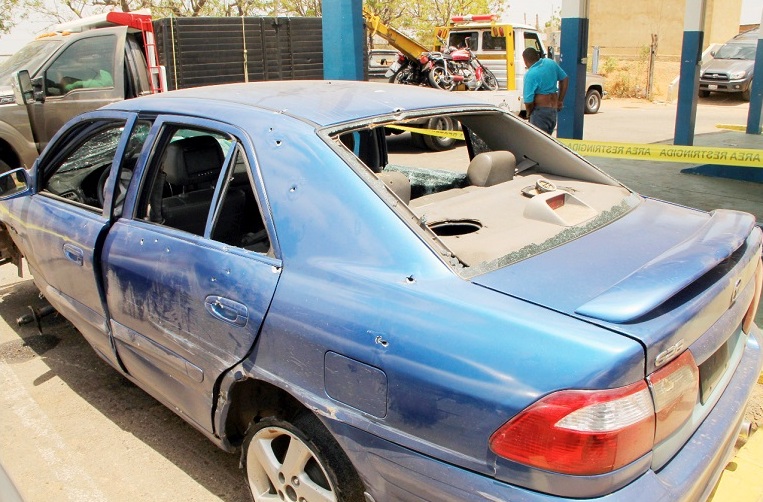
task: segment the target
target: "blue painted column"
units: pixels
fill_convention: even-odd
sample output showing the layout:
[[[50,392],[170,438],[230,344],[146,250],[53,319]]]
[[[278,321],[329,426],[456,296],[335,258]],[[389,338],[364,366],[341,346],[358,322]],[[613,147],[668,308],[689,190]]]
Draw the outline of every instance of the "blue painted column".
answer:
[[[761,128],[761,113],[763,110],[763,13],[761,19],[761,29],[759,29],[759,37],[758,41],[755,61],[754,74],[750,96],[750,108],[749,108],[746,134],[760,134]]]
[[[560,52],[561,58],[560,65],[568,76],[569,84],[564,103],[564,107],[559,114],[558,121],[557,136],[561,138],[582,139],[583,135],[585,104],[585,82],[587,58],[588,34],[589,21],[588,16],[588,0],[562,0],[562,10]]]
[[[364,76],[365,31],[362,14],[362,0],[322,0],[322,28],[324,79],[351,80],[363,80]]]
[[[687,0],[685,13],[684,26],[677,108],[674,139],[674,145],[693,145],[699,87],[699,74],[701,63],[701,57],[704,35],[704,25],[706,5],[706,0]]]

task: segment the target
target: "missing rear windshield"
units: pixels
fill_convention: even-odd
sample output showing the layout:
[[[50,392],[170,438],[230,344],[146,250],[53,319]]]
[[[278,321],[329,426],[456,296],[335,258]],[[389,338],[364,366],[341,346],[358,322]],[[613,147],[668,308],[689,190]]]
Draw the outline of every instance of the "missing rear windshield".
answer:
[[[570,241],[603,226],[625,214],[638,204],[640,198],[543,133],[504,113],[483,111],[478,113],[455,112],[409,118],[342,131],[334,136],[337,145],[355,157],[378,180],[374,185],[411,224],[415,231],[423,233],[439,254],[452,257],[446,260],[464,276],[474,276],[526,259]]]

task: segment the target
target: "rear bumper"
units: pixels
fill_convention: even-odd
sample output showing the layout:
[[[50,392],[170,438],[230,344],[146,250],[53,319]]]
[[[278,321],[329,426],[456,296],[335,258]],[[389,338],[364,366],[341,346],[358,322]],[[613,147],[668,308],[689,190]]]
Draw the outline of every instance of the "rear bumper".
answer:
[[[481,500],[518,500],[530,502],[544,502],[564,500],[558,496],[542,493],[500,481],[488,476],[447,464],[404,448],[344,423],[330,422],[330,426],[359,472],[371,496],[378,502],[386,500],[474,501]],[[744,355],[725,391],[713,410],[674,458],[659,471],[649,470],[618,491],[594,499],[604,501],[624,501],[641,500],[647,492],[651,501],[698,501],[706,499],[714,487],[731,455],[744,414],[746,403],[763,365],[763,354],[760,347],[761,331],[755,326],[746,342]]]

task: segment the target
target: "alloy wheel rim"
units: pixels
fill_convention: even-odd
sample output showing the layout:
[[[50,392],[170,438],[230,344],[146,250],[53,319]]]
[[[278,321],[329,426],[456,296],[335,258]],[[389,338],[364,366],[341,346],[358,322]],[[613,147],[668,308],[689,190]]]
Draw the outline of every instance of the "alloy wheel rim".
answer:
[[[325,469],[315,454],[302,440],[286,429],[274,426],[264,428],[256,433],[247,449],[247,478],[256,501],[321,502],[337,502],[336,494]]]

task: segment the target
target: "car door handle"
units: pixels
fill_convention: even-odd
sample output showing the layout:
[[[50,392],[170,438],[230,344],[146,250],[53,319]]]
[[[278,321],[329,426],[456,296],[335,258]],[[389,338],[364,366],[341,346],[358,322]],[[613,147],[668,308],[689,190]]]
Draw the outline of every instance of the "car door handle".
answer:
[[[69,243],[65,243],[63,247],[63,251],[66,258],[71,261],[80,266],[84,265],[83,264],[83,259],[84,253],[80,248]]]
[[[214,317],[225,322],[242,327],[246,325],[248,320],[248,310],[246,306],[238,302],[216,295],[210,295],[205,298],[205,306],[208,312]]]

